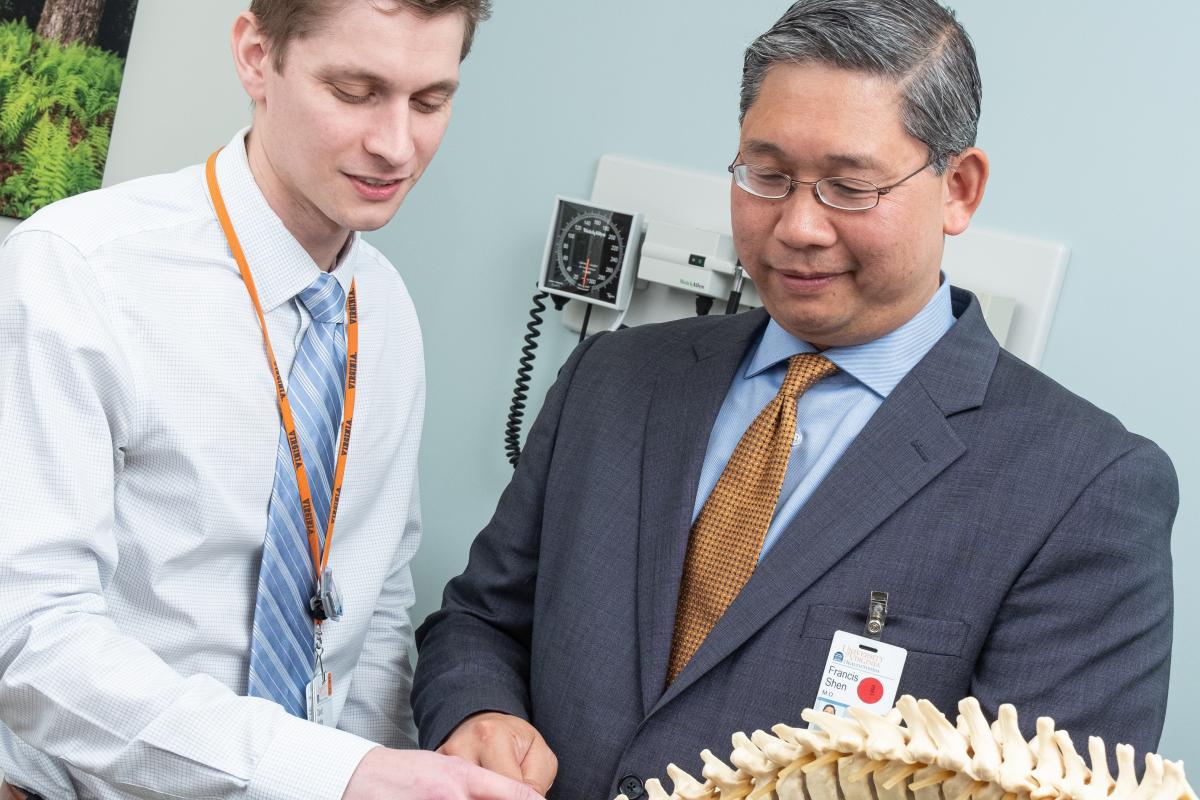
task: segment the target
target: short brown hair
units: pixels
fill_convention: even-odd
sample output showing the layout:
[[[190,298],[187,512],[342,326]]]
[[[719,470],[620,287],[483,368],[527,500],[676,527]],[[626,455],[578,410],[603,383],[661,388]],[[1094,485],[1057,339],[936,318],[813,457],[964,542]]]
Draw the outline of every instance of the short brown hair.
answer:
[[[290,41],[310,35],[330,17],[346,5],[349,0],[251,0],[249,11],[257,17],[259,28],[272,46],[272,61],[276,70],[282,70],[287,46]],[[471,48],[476,27],[480,21],[486,20],[491,15],[491,0],[369,0],[372,4],[386,12],[408,9],[426,18],[448,13],[463,13],[465,20],[464,39],[460,58],[465,59]],[[388,10],[379,6],[392,6]]]

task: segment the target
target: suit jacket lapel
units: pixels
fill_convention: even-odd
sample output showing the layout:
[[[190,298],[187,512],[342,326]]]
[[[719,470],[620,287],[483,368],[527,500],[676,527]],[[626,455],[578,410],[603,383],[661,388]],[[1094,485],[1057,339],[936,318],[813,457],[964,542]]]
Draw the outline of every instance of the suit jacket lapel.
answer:
[[[693,344],[683,358],[673,359],[659,376],[647,416],[644,445],[638,551],[638,637],[643,710],[651,708],[663,692],[673,631],[676,605],[698,482],[711,430],[742,357],[768,319],[763,311],[752,311],[715,327]]]
[[[652,708],[650,713],[666,704],[751,637],[906,502],[966,451],[947,420],[949,415],[981,404],[999,349],[986,327],[976,301],[964,292],[954,294],[958,322],[889,396],[763,561],[686,668]]]

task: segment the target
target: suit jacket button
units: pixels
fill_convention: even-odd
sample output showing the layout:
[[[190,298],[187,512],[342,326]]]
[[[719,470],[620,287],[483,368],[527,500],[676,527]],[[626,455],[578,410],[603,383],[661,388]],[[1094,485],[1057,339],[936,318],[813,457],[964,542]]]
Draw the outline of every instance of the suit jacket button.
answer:
[[[618,788],[620,793],[623,794],[631,800],[637,800],[643,797],[645,793],[642,781],[636,775],[627,775],[620,780]]]

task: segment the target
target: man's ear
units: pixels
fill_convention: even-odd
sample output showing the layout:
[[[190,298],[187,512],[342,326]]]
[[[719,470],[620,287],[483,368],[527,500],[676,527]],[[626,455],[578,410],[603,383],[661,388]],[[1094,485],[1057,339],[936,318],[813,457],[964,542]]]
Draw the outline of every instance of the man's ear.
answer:
[[[978,208],[983,199],[990,168],[987,156],[982,150],[972,147],[951,158],[948,168],[944,176],[944,205],[943,232],[948,235],[957,235],[966,230],[974,213]]]
[[[252,101],[257,105],[266,100],[266,83],[265,78],[267,70],[272,69],[268,52],[268,44],[259,27],[257,17],[249,11],[243,11],[235,20],[231,36],[231,44],[235,68],[242,85]]]

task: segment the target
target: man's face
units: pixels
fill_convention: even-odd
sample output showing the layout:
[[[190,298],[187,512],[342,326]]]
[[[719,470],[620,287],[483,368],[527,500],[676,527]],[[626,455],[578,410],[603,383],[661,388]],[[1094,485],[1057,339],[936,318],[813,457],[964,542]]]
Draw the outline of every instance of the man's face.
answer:
[[[449,120],[452,94],[457,86],[465,20],[461,14],[450,13],[424,18],[407,9],[385,13],[369,2],[352,1],[310,36],[288,42],[283,70],[277,72],[270,58],[263,58],[260,97],[251,92],[256,104],[251,151],[253,165],[256,147],[266,164],[265,175],[257,174],[268,197],[285,222],[302,228],[313,237],[376,229],[390,220],[437,150]]]
[[[946,183],[930,167],[881,197],[878,206],[868,211],[841,211],[819,204],[810,186],[798,185],[784,199],[762,199],[732,185],[732,223],[737,252],[772,317],[791,334],[822,348],[867,343],[901,326],[922,308],[938,288],[945,225]],[[905,131],[901,119],[901,94],[894,81],[822,65],[777,64],[768,71],[757,99],[743,118],[739,161],[771,168],[807,182],[833,176],[858,178],[886,187],[916,169],[928,158],[928,148]]]

